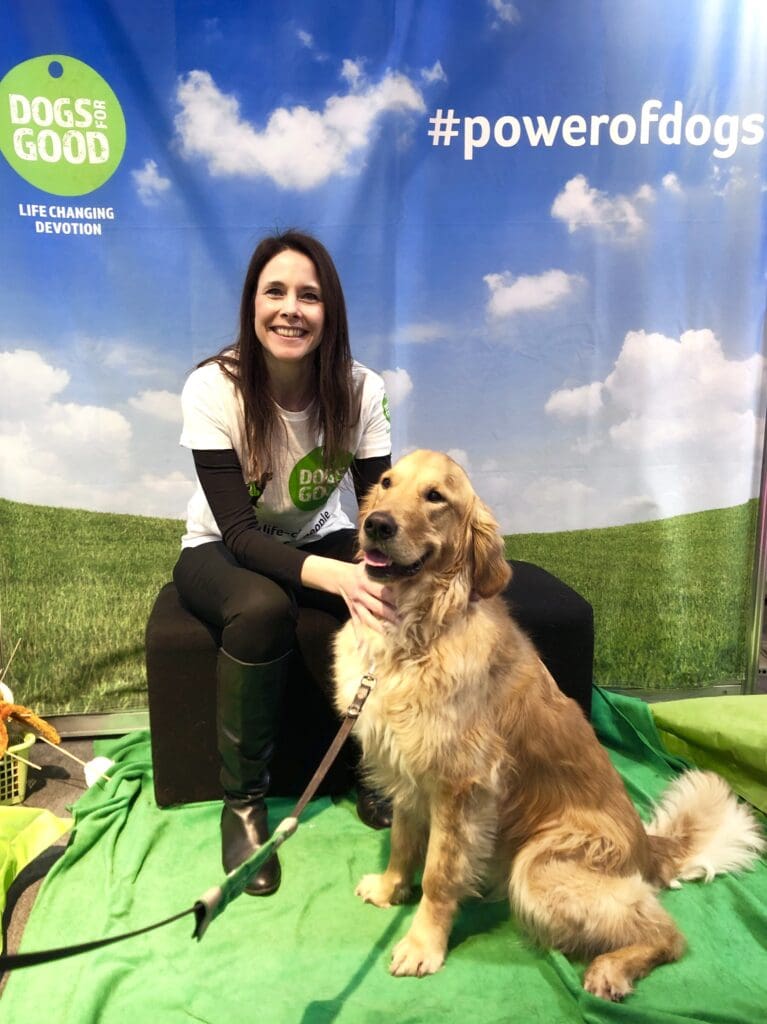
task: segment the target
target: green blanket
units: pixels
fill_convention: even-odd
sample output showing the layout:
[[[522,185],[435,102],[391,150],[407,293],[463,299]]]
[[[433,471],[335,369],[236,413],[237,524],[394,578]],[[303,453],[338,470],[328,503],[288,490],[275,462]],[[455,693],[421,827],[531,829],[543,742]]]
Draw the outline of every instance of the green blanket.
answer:
[[[470,903],[460,911],[445,969],[427,979],[394,979],[386,972],[391,947],[407,928],[414,906],[384,911],[361,903],[352,893],[358,877],[386,862],[388,835],[369,831],[357,820],[350,799],[333,804],[325,798],[310,805],[297,832],[282,848],[283,885],[273,898],[239,897],[211,926],[200,943],[191,940],[192,917],[149,934],[56,964],[13,972],[1,1002],[3,1020],[86,1024],[262,1022],[266,1024],[415,1024],[420,1021],[540,1024],[623,1021],[633,1024],[680,1024],[695,1021],[717,1024],[763,1024],[767,1005],[767,863],[740,877],[719,878],[711,885],[692,883],[660,897],[688,937],[689,951],[680,962],[656,969],[623,1004],[609,1004],[582,992],[583,965],[532,946],[511,918],[505,904]],[[68,850],[49,873],[30,918],[22,949],[31,950],[127,931],[184,909],[220,878],[217,805],[213,803],[159,811],[153,800],[148,736],[141,732],[99,747],[117,762],[110,782],[89,791],[75,805],[75,831]],[[595,724],[643,815],[681,762],[665,754],[646,706],[639,701],[609,696],[595,692]],[[287,800],[270,805],[275,823],[292,810]]]

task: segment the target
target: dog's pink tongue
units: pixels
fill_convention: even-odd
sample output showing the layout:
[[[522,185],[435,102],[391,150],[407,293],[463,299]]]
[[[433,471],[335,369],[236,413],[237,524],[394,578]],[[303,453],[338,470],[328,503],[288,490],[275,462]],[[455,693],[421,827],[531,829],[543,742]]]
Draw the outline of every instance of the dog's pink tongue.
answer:
[[[375,549],[364,553],[364,560],[366,564],[375,567],[385,567],[392,564],[392,560],[383,554],[381,551]]]

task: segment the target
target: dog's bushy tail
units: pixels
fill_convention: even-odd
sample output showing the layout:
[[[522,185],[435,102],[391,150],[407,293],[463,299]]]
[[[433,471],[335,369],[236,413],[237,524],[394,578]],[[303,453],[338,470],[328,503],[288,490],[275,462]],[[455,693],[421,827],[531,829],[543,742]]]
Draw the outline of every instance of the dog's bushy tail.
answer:
[[[739,801],[724,780],[713,772],[689,771],[675,780],[663,796],[650,823],[645,826],[649,837],[658,881],[672,888],[678,888],[682,881],[697,879],[712,880],[715,875],[750,867],[767,848],[767,842],[757,818],[747,806]]]

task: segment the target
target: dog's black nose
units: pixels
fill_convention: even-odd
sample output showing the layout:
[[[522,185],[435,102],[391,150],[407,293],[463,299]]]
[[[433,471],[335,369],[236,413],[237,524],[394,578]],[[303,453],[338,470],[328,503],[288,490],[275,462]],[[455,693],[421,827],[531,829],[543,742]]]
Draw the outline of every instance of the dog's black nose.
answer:
[[[391,539],[396,533],[398,529],[398,525],[394,519],[389,513],[383,512],[374,512],[366,517],[364,524],[364,530],[366,535],[373,541],[383,541]]]

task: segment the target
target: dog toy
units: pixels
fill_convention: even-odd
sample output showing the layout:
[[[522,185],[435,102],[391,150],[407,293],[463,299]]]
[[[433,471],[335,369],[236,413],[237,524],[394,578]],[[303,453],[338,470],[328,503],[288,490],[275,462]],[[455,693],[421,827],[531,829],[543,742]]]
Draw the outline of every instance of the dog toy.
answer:
[[[48,742],[57,746],[61,743],[60,737],[56,729],[43,719],[38,716],[30,709],[22,705],[0,699],[0,757],[5,755],[9,744],[8,730],[6,723],[11,720],[31,729]]]
[[[87,763],[60,745],[61,739],[56,729],[25,706],[0,698],[0,758],[6,754],[9,744],[9,739],[6,722],[12,720],[36,732],[39,738],[49,745],[56,747],[60,753],[77,762],[83,769],[87,786],[91,787],[102,778],[111,781],[106,771],[115,763],[107,757],[96,757]],[[40,766],[21,758],[17,758],[39,770]],[[3,686],[4,695],[11,693]]]

